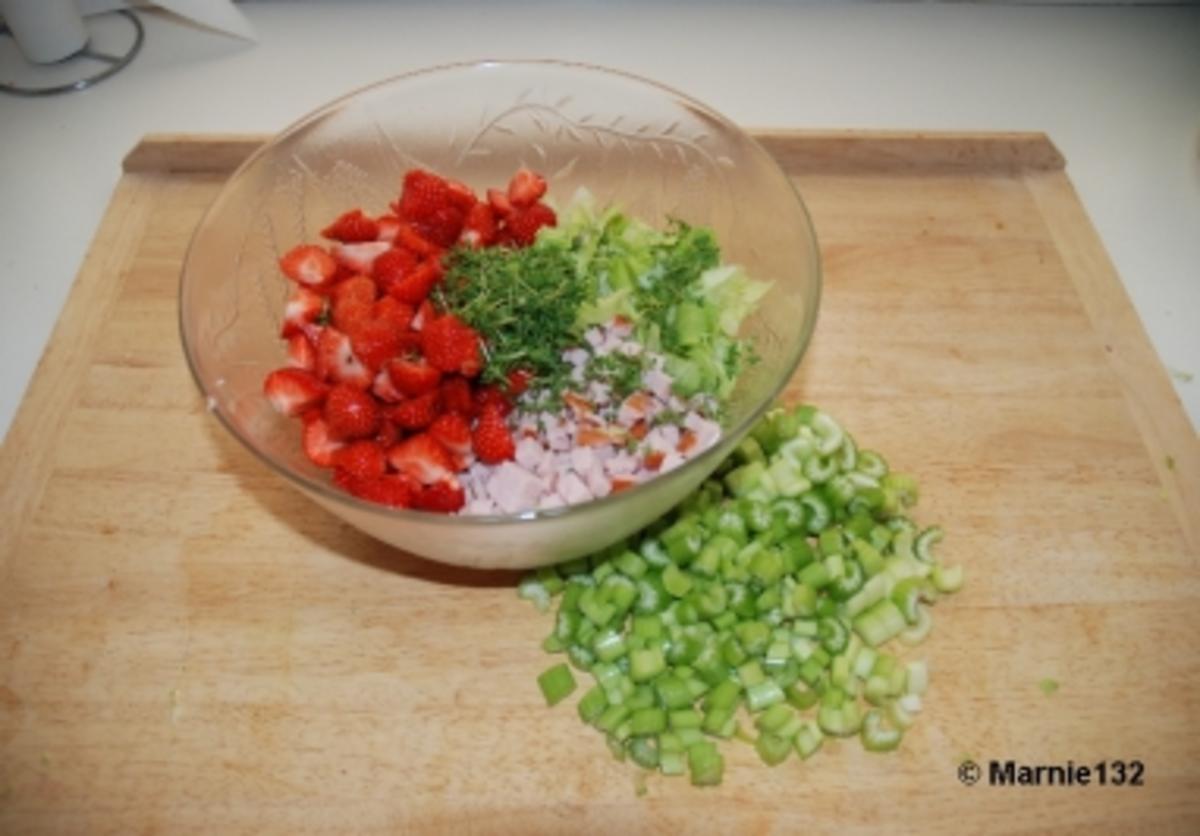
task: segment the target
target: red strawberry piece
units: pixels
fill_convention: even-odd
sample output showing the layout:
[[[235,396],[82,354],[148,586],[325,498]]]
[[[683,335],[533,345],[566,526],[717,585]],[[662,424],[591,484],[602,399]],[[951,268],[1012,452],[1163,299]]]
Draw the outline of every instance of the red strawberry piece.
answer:
[[[337,272],[337,263],[333,257],[320,246],[304,244],[296,246],[281,257],[279,264],[284,275],[301,285],[312,287],[322,287],[331,281]]]
[[[325,301],[322,296],[302,286],[296,286],[293,290],[285,306],[284,315],[280,336],[289,337],[304,330],[305,326],[315,323],[321,316],[324,310]]]
[[[411,169],[404,175],[401,195],[394,207],[401,219],[410,221],[423,219],[438,209],[452,205],[449,184],[439,176],[424,169]]]
[[[427,511],[443,513],[452,513],[462,508],[465,503],[465,492],[457,480],[447,480],[423,487],[414,500],[415,507]]]
[[[426,324],[436,318],[436,313],[428,299],[423,299],[419,304],[417,311],[412,321],[410,326],[413,330],[418,332],[422,331]]]
[[[387,321],[369,319],[356,324],[349,332],[354,353],[358,358],[372,370],[377,370],[383,367],[386,362],[398,355],[403,344],[402,331]]]
[[[334,464],[340,471],[344,471],[358,479],[368,479],[384,475],[387,468],[387,461],[384,449],[373,440],[360,440],[347,445],[334,453],[333,458]]]
[[[439,414],[439,405],[437,393],[433,391],[401,402],[395,405],[387,407],[386,411],[387,417],[400,428],[409,431],[422,430],[430,426]]]
[[[377,220],[378,232],[377,239],[383,241],[394,241],[399,231],[400,219],[393,215],[384,215]]]
[[[526,168],[520,168],[515,173],[508,184],[507,195],[512,205],[519,209],[531,207],[544,195],[547,189],[547,183],[542,176]]]
[[[423,261],[402,279],[390,285],[388,291],[390,296],[400,302],[410,305],[418,305],[423,302],[442,275],[441,261],[433,257]]]
[[[511,398],[517,398],[526,391],[533,377],[532,373],[526,369],[513,369],[507,376],[507,382],[506,393]]]
[[[377,257],[391,248],[391,243],[384,241],[367,241],[354,243],[334,243],[333,248],[333,255],[337,263],[354,272],[370,274],[373,263]]]
[[[393,446],[402,438],[403,434],[401,430],[385,415],[381,419],[380,428],[376,435],[374,440],[386,450],[390,449]]]
[[[302,444],[304,452],[313,463],[321,467],[333,467],[335,453],[343,447],[343,442],[332,437],[327,424],[318,411],[315,410],[305,415],[302,439]]]
[[[347,383],[363,389],[371,385],[373,377],[370,371],[354,353],[350,338],[344,333],[333,327],[327,327],[321,332],[317,346],[315,371],[318,378],[339,383]]]
[[[500,218],[506,218],[513,212],[513,206],[506,192],[495,188],[489,188],[487,192],[487,200],[496,216]]]
[[[386,367],[389,376],[395,388],[407,397],[416,397],[437,390],[442,375],[441,371],[432,366],[421,357],[402,357],[390,361]]]
[[[472,452],[472,444],[471,429],[467,419],[457,413],[447,412],[436,418],[429,428],[429,434],[445,447],[452,454],[460,470]]]
[[[447,198],[455,208],[464,213],[470,210],[478,200],[473,190],[467,185],[457,180],[446,178]]]
[[[367,276],[357,275],[335,285],[331,293],[332,303],[332,321],[335,327],[345,332],[349,332],[360,323],[371,318],[377,289],[374,282]]]
[[[291,416],[299,415],[320,404],[325,398],[330,389],[309,371],[296,368],[282,368],[269,373],[264,380],[263,392],[274,409],[281,414]]]
[[[380,401],[391,404],[398,403],[405,399],[405,395],[396,387],[387,371],[383,369],[376,374],[371,387],[371,393]]]
[[[401,302],[389,296],[385,296],[375,302],[372,311],[372,318],[389,324],[398,331],[403,332],[408,330],[415,315],[415,310],[413,306]]]
[[[413,478],[425,486],[453,478],[454,468],[449,452],[427,433],[419,433],[406,439],[388,451],[388,463],[396,470]]]
[[[413,224],[424,239],[441,248],[447,248],[452,246],[457,242],[462,230],[465,215],[464,211],[452,205],[448,205],[435,211],[423,220]]]
[[[391,287],[409,275],[419,262],[419,257],[407,249],[396,247],[381,254],[375,261],[372,267],[372,276],[378,285],[384,292],[388,292]]]
[[[506,227],[514,243],[518,246],[527,246],[533,243],[539,230],[543,227],[552,227],[556,225],[556,215],[551,209],[543,204],[538,203],[524,209],[516,209],[506,220]]]
[[[304,333],[296,333],[287,338],[287,351],[288,365],[293,368],[300,369],[311,372],[315,367],[315,350],[312,343]]]
[[[453,413],[468,419],[473,418],[477,411],[470,384],[466,379],[458,376],[445,376],[439,386],[439,396],[444,412]]]
[[[478,413],[490,408],[499,410],[502,415],[507,415],[512,409],[511,401],[499,387],[490,384],[479,387],[474,394],[475,408]]]
[[[371,478],[356,478],[348,472],[340,471],[335,476],[335,483],[351,494],[362,499],[379,504],[399,508],[410,508],[421,488],[409,477],[397,474],[386,474]]]
[[[497,229],[496,219],[493,210],[487,202],[477,202],[466,214],[460,236],[460,242],[476,248],[489,246],[495,241]]]
[[[476,455],[483,463],[496,464],[513,458],[515,454],[515,443],[500,409],[490,405],[482,409],[473,434],[472,443]]]
[[[442,371],[461,374],[467,377],[472,377],[478,374],[482,368],[479,337],[475,331],[452,314],[434,318],[423,327],[421,334],[422,349],[428,363]]]
[[[331,437],[340,440],[346,440],[364,438],[374,435],[379,428],[380,410],[372,395],[350,384],[338,384],[330,390],[325,400],[322,414]]]
[[[329,226],[320,233],[323,237],[342,242],[359,242],[376,240],[379,235],[379,226],[377,222],[364,215],[361,209],[355,209],[347,212],[339,217]]]
[[[419,257],[426,258],[437,256],[441,254],[441,248],[426,237],[411,224],[401,222],[395,244],[408,250]]]

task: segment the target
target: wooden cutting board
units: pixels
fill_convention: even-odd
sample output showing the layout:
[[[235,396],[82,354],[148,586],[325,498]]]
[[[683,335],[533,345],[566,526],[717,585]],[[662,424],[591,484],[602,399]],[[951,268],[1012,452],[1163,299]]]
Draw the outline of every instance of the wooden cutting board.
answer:
[[[631,767],[616,763],[568,705],[546,710],[533,680],[550,661],[538,648],[551,620],[514,596],[513,577],[447,569],[395,551],[351,530],[271,475],[206,415],[181,358],[176,321],[177,278],[190,233],[227,174],[262,138],[151,137],[135,148],[0,457],[0,831],[97,833],[426,831],[438,833],[801,832],[1200,831],[1200,559],[1200,454],[1195,436],[1048,139],[1041,135],[787,134],[760,134],[795,179],[813,213],[824,256],[827,286],[816,339],[787,395],[820,403],[923,485],[919,519],[946,527],[943,555],[968,569],[966,591],[936,607],[933,637],[920,649],[934,673],[925,711],[895,756],[867,755],[856,742],[831,743],[812,761],[765,768],[745,744],[730,743],[725,785],[698,791],[685,781],[651,778],[646,796],[635,797]],[[1140,760],[1143,786],[1026,787],[988,786],[991,759],[1033,765]],[[956,776],[966,756],[984,766],[984,780],[968,788]],[[1049,696],[1038,685],[1049,677],[1062,686]]]

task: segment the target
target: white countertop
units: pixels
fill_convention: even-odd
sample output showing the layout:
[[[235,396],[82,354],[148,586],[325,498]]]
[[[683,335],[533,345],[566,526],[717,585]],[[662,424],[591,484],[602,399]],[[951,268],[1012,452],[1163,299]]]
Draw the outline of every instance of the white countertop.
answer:
[[[118,178],[122,155],[147,132],[274,132],[325,101],[360,85],[422,66],[488,57],[555,57],[619,67],[676,86],[745,125],[764,127],[1038,130],[1047,132],[1067,158],[1069,172],[1195,425],[1200,425],[1200,370],[1200,9],[928,5],[813,5],[798,3],[559,2],[551,5],[498,2],[485,3],[243,3],[262,40],[256,46],[205,31],[160,13],[145,14],[147,44],[130,67],[89,91],[43,99],[0,98],[0,432],[6,432]]]

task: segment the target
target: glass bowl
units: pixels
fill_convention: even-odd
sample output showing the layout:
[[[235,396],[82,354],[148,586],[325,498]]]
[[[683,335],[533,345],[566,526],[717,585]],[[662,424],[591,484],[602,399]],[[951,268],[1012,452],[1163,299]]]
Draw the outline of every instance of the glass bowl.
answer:
[[[808,213],[790,181],[767,152],[729,120],[679,92],[629,74],[592,66],[545,61],[487,62],[431,68],[390,79],[345,96],[303,118],[257,151],[232,175],[194,233],[183,266],[180,294],[181,334],[187,361],[212,413],[259,459],[324,508],[379,540],[439,562],[479,568],[522,568],[554,563],[602,548],[650,523],[687,496],[728,454],[782,390],[800,361],[815,324],[821,285],[818,249]],[[673,217],[714,229],[725,262],[742,264],[753,277],[774,283],[741,332],[752,340],[759,360],[745,369],[731,400],[721,441],[680,467],[629,490],[583,504],[505,516],[451,516],[383,507],[344,494],[302,453],[298,421],[275,414],[261,392],[265,374],[285,364],[284,344],[278,336],[289,283],[276,268],[279,255],[298,243],[317,240],[320,228],[349,207],[379,214],[397,196],[404,171],[422,166],[482,189],[505,184],[515,169],[525,165],[547,176],[550,199],[561,205],[585,185],[602,205],[612,203],[657,226]]]

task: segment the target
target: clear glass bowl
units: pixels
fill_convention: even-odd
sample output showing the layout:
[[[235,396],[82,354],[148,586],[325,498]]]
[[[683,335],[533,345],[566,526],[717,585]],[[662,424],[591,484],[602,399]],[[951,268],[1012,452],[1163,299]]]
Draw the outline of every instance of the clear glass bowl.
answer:
[[[766,151],[727,119],[679,92],[625,73],[585,65],[534,61],[476,63],[435,68],[393,78],[341,98],[297,122],[254,154],[232,175],[194,233],[183,268],[180,295],[181,334],[188,363],[212,413],[256,456],[324,508],[380,540],[436,561],[479,568],[535,567],[578,556],[610,544],[653,521],[686,496],[717,466],[782,390],[798,365],[815,325],[821,285],[818,249],[808,214],[790,181]],[[379,214],[397,194],[404,171],[418,165],[461,180],[478,190],[502,184],[523,164],[547,176],[550,197],[561,205],[583,185],[603,204],[613,203],[654,224],[673,217],[715,229],[725,261],[743,264],[754,277],[773,281],[772,289],[743,327],[761,359],[744,372],[732,400],[724,436],[717,445],[677,469],[630,490],[582,505],[506,516],[448,516],[376,506],[341,492],[301,452],[299,422],[275,414],[261,392],[266,373],[284,364],[284,347],[278,336],[288,282],[277,270],[278,255],[300,242],[317,240],[320,228],[348,207]]]

